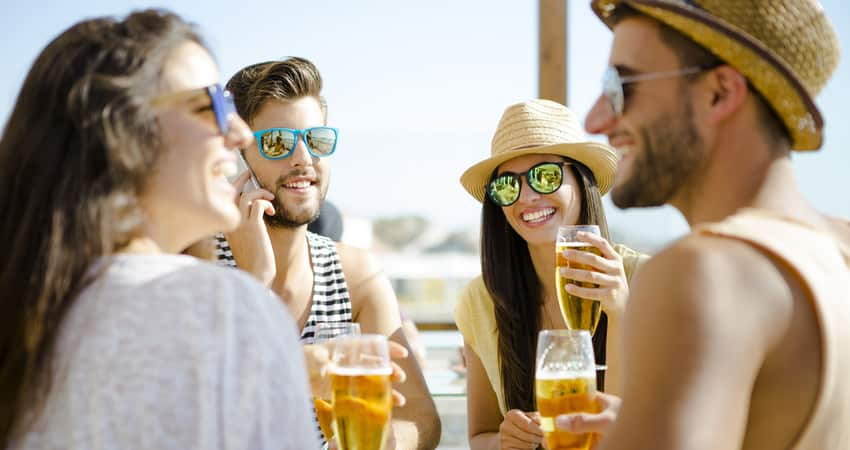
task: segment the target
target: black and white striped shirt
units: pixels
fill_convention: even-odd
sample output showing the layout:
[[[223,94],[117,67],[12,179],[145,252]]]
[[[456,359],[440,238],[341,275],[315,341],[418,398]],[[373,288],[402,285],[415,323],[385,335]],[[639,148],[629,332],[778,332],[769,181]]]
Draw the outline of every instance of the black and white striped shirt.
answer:
[[[308,241],[313,272],[313,294],[310,314],[301,333],[301,341],[306,344],[313,342],[315,328],[318,323],[346,323],[352,321],[352,311],[351,302],[336,244],[329,238],[314,233],[306,232]],[[220,264],[232,267],[237,267],[229,244],[222,234],[217,234],[216,256]]]

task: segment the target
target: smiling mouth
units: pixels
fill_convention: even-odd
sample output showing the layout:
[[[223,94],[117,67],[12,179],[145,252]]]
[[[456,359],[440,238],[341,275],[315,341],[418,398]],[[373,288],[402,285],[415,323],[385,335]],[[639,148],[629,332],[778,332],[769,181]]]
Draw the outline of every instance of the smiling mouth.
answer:
[[[301,181],[293,182],[283,184],[283,187],[291,189],[303,189],[312,186],[312,182],[304,180]]]
[[[522,215],[523,221],[531,223],[536,223],[541,222],[547,219],[552,216],[555,212],[555,208],[546,208],[530,213],[526,213]]]

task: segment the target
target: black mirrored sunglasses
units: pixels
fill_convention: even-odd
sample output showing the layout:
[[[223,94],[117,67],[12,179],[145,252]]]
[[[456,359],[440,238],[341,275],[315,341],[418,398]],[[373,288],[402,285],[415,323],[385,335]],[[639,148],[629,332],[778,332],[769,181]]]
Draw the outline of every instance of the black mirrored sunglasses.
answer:
[[[520,195],[522,185],[521,178],[525,177],[530,188],[539,194],[550,194],[556,191],[561,187],[563,179],[563,167],[570,164],[569,162],[543,162],[533,166],[523,173],[504,172],[493,177],[489,182],[487,188],[488,197],[496,204],[503,207],[509,206],[517,201]]]

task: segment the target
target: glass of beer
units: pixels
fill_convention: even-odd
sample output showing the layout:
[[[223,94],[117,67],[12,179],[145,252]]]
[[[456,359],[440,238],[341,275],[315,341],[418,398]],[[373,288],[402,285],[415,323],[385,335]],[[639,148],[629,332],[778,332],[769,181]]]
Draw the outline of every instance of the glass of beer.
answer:
[[[339,336],[335,341],[331,367],[332,406],[334,421],[334,434],[340,450],[383,450],[388,436],[392,407],[391,366],[387,339],[384,335],[366,334],[358,336]]]
[[[590,283],[567,279],[561,275],[561,269],[569,267],[574,269],[593,270],[591,267],[566,260],[562,255],[563,250],[575,250],[589,252],[601,256],[600,250],[594,246],[582,241],[577,238],[577,232],[586,232],[600,235],[598,225],[559,226],[556,242],[556,281],[557,293],[562,314],[569,329],[574,330],[586,330],[593,334],[601,316],[601,302],[576,296],[567,292],[565,287],[568,283],[583,287],[599,287],[594,283]]]
[[[314,334],[314,343],[319,344],[329,342],[339,336],[348,335],[360,335],[360,327],[358,323],[348,322],[318,322],[316,326]],[[321,430],[326,442],[330,442],[334,436],[332,424],[333,420],[330,389],[327,389],[327,394],[313,398],[316,416]],[[323,384],[323,392],[328,387]]]
[[[597,412],[594,398],[596,391],[596,377],[594,356],[590,333],[585,330],[544,330],[539,333],[536,356],[535,393],[537,408],[541,417],[541,425],[549,450],[589,450],[594,438],[593,433],[577,434],[558,430],[554,423],[556,417],[561,414],[576,412]]]

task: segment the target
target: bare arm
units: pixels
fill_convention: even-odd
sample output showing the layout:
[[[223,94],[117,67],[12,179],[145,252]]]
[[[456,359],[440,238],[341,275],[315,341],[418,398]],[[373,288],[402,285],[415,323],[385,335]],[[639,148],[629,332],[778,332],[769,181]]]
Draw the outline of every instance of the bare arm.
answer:
[[[497,398],[488,379],[484,368],[478,356],[469,345],[465,345],[464,349],[467,365],[467,413],[469,442],[471,450],[482,450],[499,449],[499,427],[503,419],[500,410]]]
[[[640,448],[690,450],[740,448],[745,435],[750,395],[760,367],[768,350],[778,339],[778,330],[784,327],[790,315],[790,302],[782,303],[782,279],[773,266],[753,249],[741,243],[717,238],[691,237],[679,242],[647,263],[636,278],[624,324],[625,350],[625,378],[622,408],[616,421],[602,445],[605,450]]]
[[[503,418],[501,414],[496,395],[492,388],[480,359],[470,346],[465,345],[467,365],[468,428],[470,447],[475,450],[482,449],[498,449],[535,450],[543,441],[543,432],[540,426],[540,415],[535,411],[523,411],[516,409],[509,410]]]
[[[364,333],[377,333],[386,335],[393,341],[402,345],[412,353],[403,333],[397,299],[387,278],[380,269],[376,261],[364,251],[356,248],[340,245],[338,246],[351,298],[354,321],[360,323],[361,329]],[[404,406],[394,408],[392,423],[394,435],[398,449],[433,449],[439,444],[441,424],[434,402],[430,395],[421,369],[413,356],[396,361],[406,374],[406,381],[396,388],[407,399]]]

